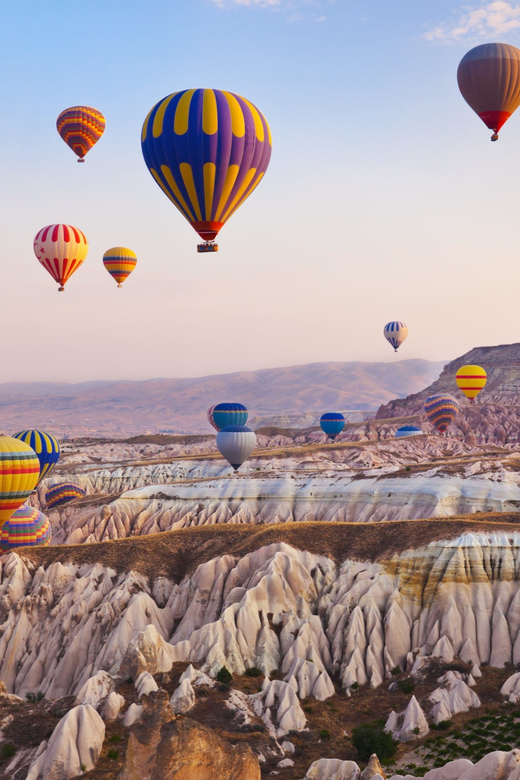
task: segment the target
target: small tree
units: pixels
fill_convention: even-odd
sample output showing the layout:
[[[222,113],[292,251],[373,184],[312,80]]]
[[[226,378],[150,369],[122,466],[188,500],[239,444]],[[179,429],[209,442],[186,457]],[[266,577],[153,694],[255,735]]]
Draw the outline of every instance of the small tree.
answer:
[[[368,761],[373,753],[376,753],[379,759],[384,762],[388,762],[395,755],[398,743],[392,736],[392,735],[384,730],[384,720],[362,724],[353,728],[352,733],[352,741],[360,759],[364,761]]]
[[[231,672],[224,666],[222,666],[219,671],[216,677],[217,682],[222,683],[228,685],[230,684],[233,678]]]

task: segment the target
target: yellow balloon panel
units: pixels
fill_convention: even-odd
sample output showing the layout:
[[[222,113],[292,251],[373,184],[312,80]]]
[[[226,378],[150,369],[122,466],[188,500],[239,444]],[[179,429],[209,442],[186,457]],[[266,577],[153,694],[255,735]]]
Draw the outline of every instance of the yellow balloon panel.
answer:
[[[487,376],[486,372],[482,367],[475,365],[465,365],[458,370],[456,376],[456,382],[459,388],[468,399],[473,399],[479,394],[486,384],[487,380]]]
[[[0,436],[0,528],[23,503],[29,496],[37,484],[40,472],[40,466],[38,458],[34,450],[22,441],[8,436]]]

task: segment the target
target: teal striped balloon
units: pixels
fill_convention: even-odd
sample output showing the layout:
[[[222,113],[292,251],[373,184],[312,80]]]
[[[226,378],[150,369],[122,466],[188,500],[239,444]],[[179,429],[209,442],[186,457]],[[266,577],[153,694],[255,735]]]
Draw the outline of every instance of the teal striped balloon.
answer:
[[[42,479],[50,474],[60,457],[60,445],[54,436],[44,431],[40,431],[33,429],[28,429],[14,434],[14,438],[18,439],[29,445],[33,449],[37,456],[40,464],[40,473],[38,485]]]

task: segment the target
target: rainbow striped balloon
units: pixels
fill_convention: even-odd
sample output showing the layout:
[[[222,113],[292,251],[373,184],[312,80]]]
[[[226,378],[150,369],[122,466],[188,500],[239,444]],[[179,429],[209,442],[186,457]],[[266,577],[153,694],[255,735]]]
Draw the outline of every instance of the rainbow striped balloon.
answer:
[[[37,456],[40,464],[40,472],[38,485],[44,477],[48,476],[58,461],[60,456],[60,446],[57,440],[49,433],[32,429],[28,429],[14,434],[14,438],[18,439],[26,443],[33,449]]]
[[[45,546],[49,544],[51,540],[51,527],[48,519],[42,512],[35,508],[27,505],[23,505],[13,514],[9,520],[5,522],[0,531],[0,551],[7,552],[16,547],[27,546]]]
[[[486,384],[487,380],[487,376],[486,372],[482,367],[475,365],[465,365],[458,369],[456,376],[456,382],[459,388],[464,394],[468,398],[472,401],[479,394]]]
[[[78,157],[78,162],[84,162],[84,157],[103,135],[106,124],[105,118],[99,110],[86,106],[75,106],[64,110],[59,115],[56,123],[58,132],[64,141]]]
[[[40,475],[40,464],[37,456],[33,449],[24,442],[10,436],[0,436],[0,528],[25,501],[36,486]]]
[[[113,247],[105,252],[103,256],[103,263],[106,269],[115,280],[119,289],[123,283],[134,269],[137,263],[137,257],[133,251],[124,247]]]
[[[59,483],[51,487],[46,493],[45,498],[46,504],[48,509],[54,509],[86,495],[86,491],[79,486],[73,483],[63,482],[65,483]]]
[[[428,419],[440,433],[444,433],[452,422],[459,410],[459,405],[456,399],[450,395],[446,394],[436,394],[425,399],[424,410]]]

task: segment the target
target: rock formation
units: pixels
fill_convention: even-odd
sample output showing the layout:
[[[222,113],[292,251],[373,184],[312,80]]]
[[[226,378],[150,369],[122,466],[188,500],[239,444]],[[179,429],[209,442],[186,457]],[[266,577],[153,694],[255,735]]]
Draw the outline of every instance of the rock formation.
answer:
[[[187,718],[175,718],[169,703],[166,692],[160,690],[142,698],[143,712],[138,721],[132,726],[127,750],[125,767],[117,780],[195,780],[260,780],[260,769],[258,761],[249,748],[241,746],[233,748],[208,728]]]

